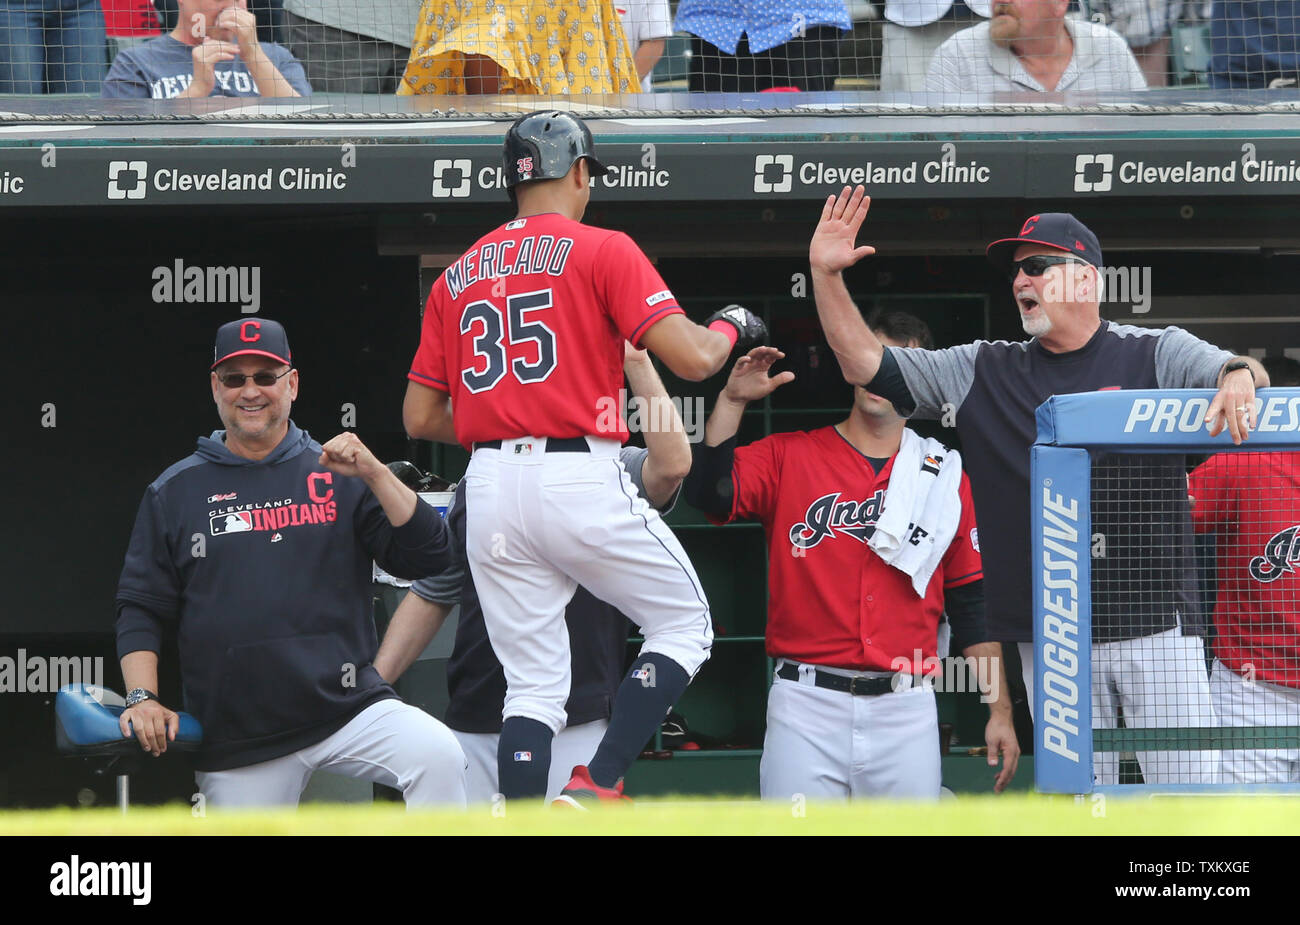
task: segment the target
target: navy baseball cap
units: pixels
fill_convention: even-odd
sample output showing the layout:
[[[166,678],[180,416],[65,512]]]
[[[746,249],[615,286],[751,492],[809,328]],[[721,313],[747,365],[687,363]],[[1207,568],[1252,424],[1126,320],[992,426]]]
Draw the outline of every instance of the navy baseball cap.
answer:
[[[1084,260],[1095,267],[1102,267],[1102,254],[1097,236],[1070,213],[1042,213],[1028,218],[1024,223],[1018,236],[1000,239],[990,244],[987,249],[988,259],[1003,272],[1009,271],[1013,256],[1017,248],[1023,244],[1038,244],[1060,249]]]
[[[247,355],[264,356],[292,366],[291,354],[286,333],[282,325],[270,319],[245,319],[228,322],[219,328],[216,337],[212,369],[231,357]]]

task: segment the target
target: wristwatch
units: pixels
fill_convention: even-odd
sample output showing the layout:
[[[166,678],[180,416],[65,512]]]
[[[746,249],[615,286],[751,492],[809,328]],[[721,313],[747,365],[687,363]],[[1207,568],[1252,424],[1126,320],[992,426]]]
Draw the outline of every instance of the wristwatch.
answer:
[[[1251,370],[1249,363],[1243,359],[1237,359],[1227,363],[1223,369],[1223,377],[1226,379],[1227,374],[1243,369]],[[1252,379],[1254,380],[1253,369],[1252,372]]]
[[[158,694],[143,688],[135,688],[128,692],[125,701],[125,708],[131,708],[138,704],[147,700],[159,701]]]

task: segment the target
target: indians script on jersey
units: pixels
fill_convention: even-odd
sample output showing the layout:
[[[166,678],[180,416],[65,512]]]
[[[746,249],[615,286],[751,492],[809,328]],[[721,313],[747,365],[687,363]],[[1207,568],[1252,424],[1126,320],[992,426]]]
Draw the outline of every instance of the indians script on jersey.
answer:
[[[1262,555],[1252,558],[1248,567],[1251,577],[1258,581],[1266,583],[1272,582],[1283,576],[1294,572],[1296,563],[1300,561],[1300,523],[1280,531],[1273,535],[1266,544]]]
[[[533,436],[567,438],[589,435],[627,440],[628,431],[621,417],[611,425],[605,412],[623,384],[624,339],[638,346],[648,328],[670,314],[683,313],[669,289],[632,240],[622,233],[591,227],[554,213],[515,219],[484,236],[440,276],[430,292],[422,324],[421,342],[408,377],[414,382],[450,394],[457,439],[467,447],[476,442]]]
[[[803,520],[790,529],[790,541],[794,546],[805,549],[814,547],[824,539],[833,537],[839,532],[865,543],[874,534],[874,526],[882,513],[885,495],[884,489],[879,489],[870,497],[862,501],[840,500],[842,492],[837,491],[823,495],[810,504]]]

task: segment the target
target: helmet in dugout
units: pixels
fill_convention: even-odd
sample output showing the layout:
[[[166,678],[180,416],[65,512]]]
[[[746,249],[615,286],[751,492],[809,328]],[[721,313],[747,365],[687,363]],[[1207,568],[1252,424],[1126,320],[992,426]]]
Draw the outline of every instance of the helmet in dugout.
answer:
[[[525,115],[515,121],[506,134],[503,149],[503,168],[506,187],[510,189],[527,182],[563,178],[578,159],[587,158],[592,177],[608,175],[609,170],[595,158],[593,136],[583,121],[568,113],[557,111],[542,111]]]

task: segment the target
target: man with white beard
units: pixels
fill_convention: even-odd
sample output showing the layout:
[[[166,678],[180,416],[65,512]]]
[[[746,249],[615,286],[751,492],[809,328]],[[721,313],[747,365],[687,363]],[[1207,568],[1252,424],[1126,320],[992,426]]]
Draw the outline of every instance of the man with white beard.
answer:
[[[1031,584],[1030,449],[1036,437],[1035,408],[1052,395],[1115,389],[1219,388],[1205,416],[1211,437],[1227,428],[1238,445],[1256,424],[1255,388],[1270,384],[1259,361],[1233,356],[1176,327],[1146,329],[1100,319],[1101,248],[1095,235],[1070,213],[1045,213],[1029,217],[1016,235],[988,246],[989,261],[1007,273],[1028,341],[973,342],[939,350],[884,347],[862,320],[841,273],[875,249],[855,242],[870,203],[862,186],[839,195],[828,199],[809,251],[820,323],[848,381],[893,402],[901,414],[955,423],[974,498],[985,572],[987,626],[991,640],[1018,644],[1032,710],[1034,686]],[[1114,728],[1121,710],[1127,727],[1215,726],[1201,637],[1205,627],[1195,586],[1184,457],[1099,455],[1094,460],[1093,531],[1106,537],[1106,556],[1093,560],[1092,609],[1092,663],[1094,728]],[[1146,784],[1214,782],[1218,771],[1215,751],[1138,752]],[[1117,755],[1099,753],[1094,763],[1097,784],[1118,783]]]

